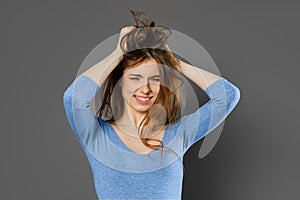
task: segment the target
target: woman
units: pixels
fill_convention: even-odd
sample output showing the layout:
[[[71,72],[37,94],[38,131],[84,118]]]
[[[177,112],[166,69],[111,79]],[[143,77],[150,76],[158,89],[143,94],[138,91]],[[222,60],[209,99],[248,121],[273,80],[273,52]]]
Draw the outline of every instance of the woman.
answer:
[[[155,26],[155,22],[148,19],[144,13],[136,13],[131,11],[136,21],[136,26],[126,27],[121,30],[119,40],[116,48],[113,52],[77,77],[64,94],[64,104],[66,113],[71,126],[85,151],[91,165],[94,177],[96,191],[99,199],[181,199],[183,173],[180,161],[189,147],[209,133],[223,121],[238,103],[240,96],[239,89],[224,78],[189,64],[179,59],[171,52],[166,43],[170,32],[168,28],[160,26]],[[192,114],[181,116],[181,110],[184,106],[182,84],[185,76],[198,85],[211,99]],[[92,112],[90,104],[98,91],[100,91],[102,101],[96,117]]]

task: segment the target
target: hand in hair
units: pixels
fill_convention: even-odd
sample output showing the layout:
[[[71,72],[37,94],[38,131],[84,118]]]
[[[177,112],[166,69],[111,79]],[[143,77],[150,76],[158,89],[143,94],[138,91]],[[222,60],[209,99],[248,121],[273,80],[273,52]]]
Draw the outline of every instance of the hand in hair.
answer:
[[[123,27],[120,32],[118,41],[116,49],[117,51],[122,52],[122,50],[120,46],[121,40],[126,34],[130,32],[137,27],[133,26],[129,26],[127,27]]]

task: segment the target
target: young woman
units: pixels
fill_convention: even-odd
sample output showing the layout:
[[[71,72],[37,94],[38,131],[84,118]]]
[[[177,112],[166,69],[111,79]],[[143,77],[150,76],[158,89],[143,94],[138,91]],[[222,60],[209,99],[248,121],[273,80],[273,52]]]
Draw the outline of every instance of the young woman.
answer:
[[[183,173],[181,161],[185,153],[191,146],[213,130],[224,120],[238,103],[240,96],[239,89],[224,78],[184,62],[176,57],[167,46],[167,39],[170,34],[168,27],[155,26],[155,22],[149,20],[144,14],[132,12],[137,22],[135,26],[126,27],[121,30],[118,43],[116,49],[103,59],[77,77],[65,92],[63,97],[66,114],[72,128],[79,140],[90,162],[94,177],[95,187],[99,199],[181,199]],[[210,100],[194,112],[188,115],[182,116],[181,111],[184,107],[184,100],[182,84],[185,76],[198,85],[209,96]],[[101,105],[95,116],[89,105],[99,90],[101,98]]]

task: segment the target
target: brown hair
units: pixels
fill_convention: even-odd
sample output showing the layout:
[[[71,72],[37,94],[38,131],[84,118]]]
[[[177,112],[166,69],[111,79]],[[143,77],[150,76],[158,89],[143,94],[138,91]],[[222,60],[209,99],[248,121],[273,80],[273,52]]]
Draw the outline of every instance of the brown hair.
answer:
[[[179,87],[181,80],[177,74],[179,70],[179,61],[172,52],[169,51],[166,47],[167,38],[171,35],[171,31],[169,28],[161,26],[155,26],[155,22],[150,20],[145,13],[131,11],[136,22],[135,29],[134,29],[128,33],[121,39],[120,46],[123,51],[123,58],[119,64],[114,69],[107,78],[100,90],[100,94],[103,99],[101,106],[97,113],[98,116],[105,119],[109,122],[113,122],[121,116],[124,109],[124,105],[121,88],[117,84],[123,75],[126,68],[133,67],[146,60],[153,58],[155,59],[157,63],[168,67],[159,67],[161,78],[160,90],[156,99],[152,107],[151,113],[148,112],[139,125],[138,133],[143,144],[152,149],[161,148],[163,153],[165,147],[177,155],[179,155],[171,149],[163,145],[162,141],[155,139],[151,139],[144,136],[145,132],[145,128],[150,122],[153,123],[153,118],[162,116],[162,109],[155,109],[155,105],[160,105],[164,108],[166,119],[158,119],[156,125],[171,125],[177,122],[181,117],[180,106],[181,108],[179,97],[183,98]],[[149,139],[161,143],[158,145],[153,145],[148,143]],[[142,26],[138,24],[142,22]]]

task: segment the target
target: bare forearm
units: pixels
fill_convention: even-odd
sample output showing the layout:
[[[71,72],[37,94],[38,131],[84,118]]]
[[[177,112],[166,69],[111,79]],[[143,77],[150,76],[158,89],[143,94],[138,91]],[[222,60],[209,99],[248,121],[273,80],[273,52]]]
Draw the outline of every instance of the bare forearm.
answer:
[[[210,85],[221,78],[223,78],[217,75],[205,70],[191,65],[187,63],[180,60],[180,65],[182,73],[187,77],[197,84],[202,90],[206,90]]]
[[[108,76],[113,70],[120,62],[122,59],[122,52],[117,50],[115,50],[112,52],[106,57],[84,72],[81,74],[90,78],[96,82],[99,86],[100,87]]]

